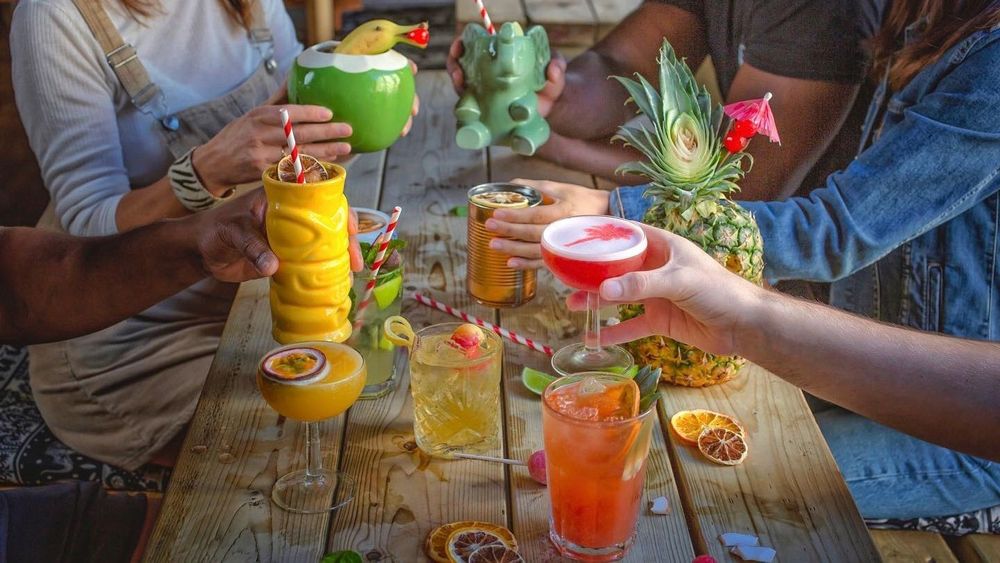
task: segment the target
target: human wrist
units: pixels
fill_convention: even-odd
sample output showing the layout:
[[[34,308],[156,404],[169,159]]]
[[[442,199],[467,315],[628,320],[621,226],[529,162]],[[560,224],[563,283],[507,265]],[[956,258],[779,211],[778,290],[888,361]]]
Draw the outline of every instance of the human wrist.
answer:
[[[217,164],[218,160],[218,156],[211,143],[207,143],[194,148],[191,156],[192,166],[196,175],[206,190],[216,197],[221,197],[231,188],[222,180],[215,177],[214,171],[223,169],[223,166]]]
[[[733,353],[751,359],[764,352],[774,333],[775,322],[780,322],[781,295],[748,282],[742,282],[747,291],[737,291],[730,295],[736,297],[731,309],[737,313],[736,319],[733,327]]]

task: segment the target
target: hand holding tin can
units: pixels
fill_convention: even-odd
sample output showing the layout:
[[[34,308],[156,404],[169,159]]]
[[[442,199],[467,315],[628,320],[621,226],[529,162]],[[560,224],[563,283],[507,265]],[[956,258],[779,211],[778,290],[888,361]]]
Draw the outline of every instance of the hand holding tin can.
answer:
[[[533,188],[509,183],[490,183],[474,187],[468,193],[468,242],[467,287],[470,295],[482,304],[492,307],[515,307],[528,302],[534,297],[536,288],[536,275],[535,271],[515,270],[507,265],[509,255],[490,248],[490,239],[505,238],[487,230],[485,224],[497,209],[534,207],[542,203],[542,194]]]

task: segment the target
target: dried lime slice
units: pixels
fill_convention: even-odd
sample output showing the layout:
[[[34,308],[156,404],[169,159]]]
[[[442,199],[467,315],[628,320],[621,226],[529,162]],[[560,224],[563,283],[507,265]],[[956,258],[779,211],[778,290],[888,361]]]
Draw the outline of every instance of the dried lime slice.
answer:
[[[300,154],[300,160],[302,165],[306,183],[319,182],[329,179],[329,174],[325,167],[315,158],[308,155]],[[277,176],[280,181],[295,183],[297,179],[294,168],[294,164],[290,155],[282,158],[277,165]]]

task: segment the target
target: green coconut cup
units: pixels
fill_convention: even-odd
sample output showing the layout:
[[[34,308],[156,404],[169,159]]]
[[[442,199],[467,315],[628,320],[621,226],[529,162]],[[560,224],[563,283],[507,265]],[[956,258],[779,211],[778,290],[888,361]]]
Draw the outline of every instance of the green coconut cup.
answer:
[[[387,148],[399,137],[410,115],[415,93],[414,77],[408,61],[404,56],[393,50],[377,55],[344,55],[331,52],[338,42],[328,41],[313,46],[303,51],[294,62],[288,82],[289,102],[296,104],[320,105],[332,109],[334,121],[350,123],[354,134],[345,141],[351,144],[353,153],[373,152]]]

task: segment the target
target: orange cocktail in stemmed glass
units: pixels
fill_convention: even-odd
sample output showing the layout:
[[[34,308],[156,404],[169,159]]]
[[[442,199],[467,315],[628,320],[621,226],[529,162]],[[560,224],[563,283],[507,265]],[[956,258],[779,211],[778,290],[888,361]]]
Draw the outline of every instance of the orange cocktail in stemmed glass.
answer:
[[[640,269],[645,259],[647,243],[644,233],[638,223],[606,216],[577,216],[558,220],[546,227],[542,234],[541,249],[543,260],[554,276],[567,285],[588,292],[587,323],[584,341],[559,349],[552,358],[552,367],[561,375],[593,371],[608,371],[623,373],[635,364],[632,356],[621,346],[602,346],[600,342],[600,301],[598,291],[603,281]]]
[[[307,342],[281,347],[267,354],[260,362],[257,375],[258,386],[265,401],[281,415],[305,423],[307,464],[305,469],[293,471],[278,479],[272,490],[272,499],[280,508],[299,513],[320,513],[338,509],[353,498],[354,482],[349,476],[322,467],[317,422],[343,414],[358,399],[366,379],[366,367],[361,354],[345,345],[325,342]],[[332,502],[334,493],[338,494],[338,502]]]
[[[550,384],[543,393],[542,419],[547,481],[551,505],[550,522],[550,538],[563,556],[584,561],[611,561],[621,559],[633,543],[643,490],[648,455],[656,409],[648,404],[645,412],[639,412],[640,390],[633,380],[613,374],[594,372],[563,377]]]

